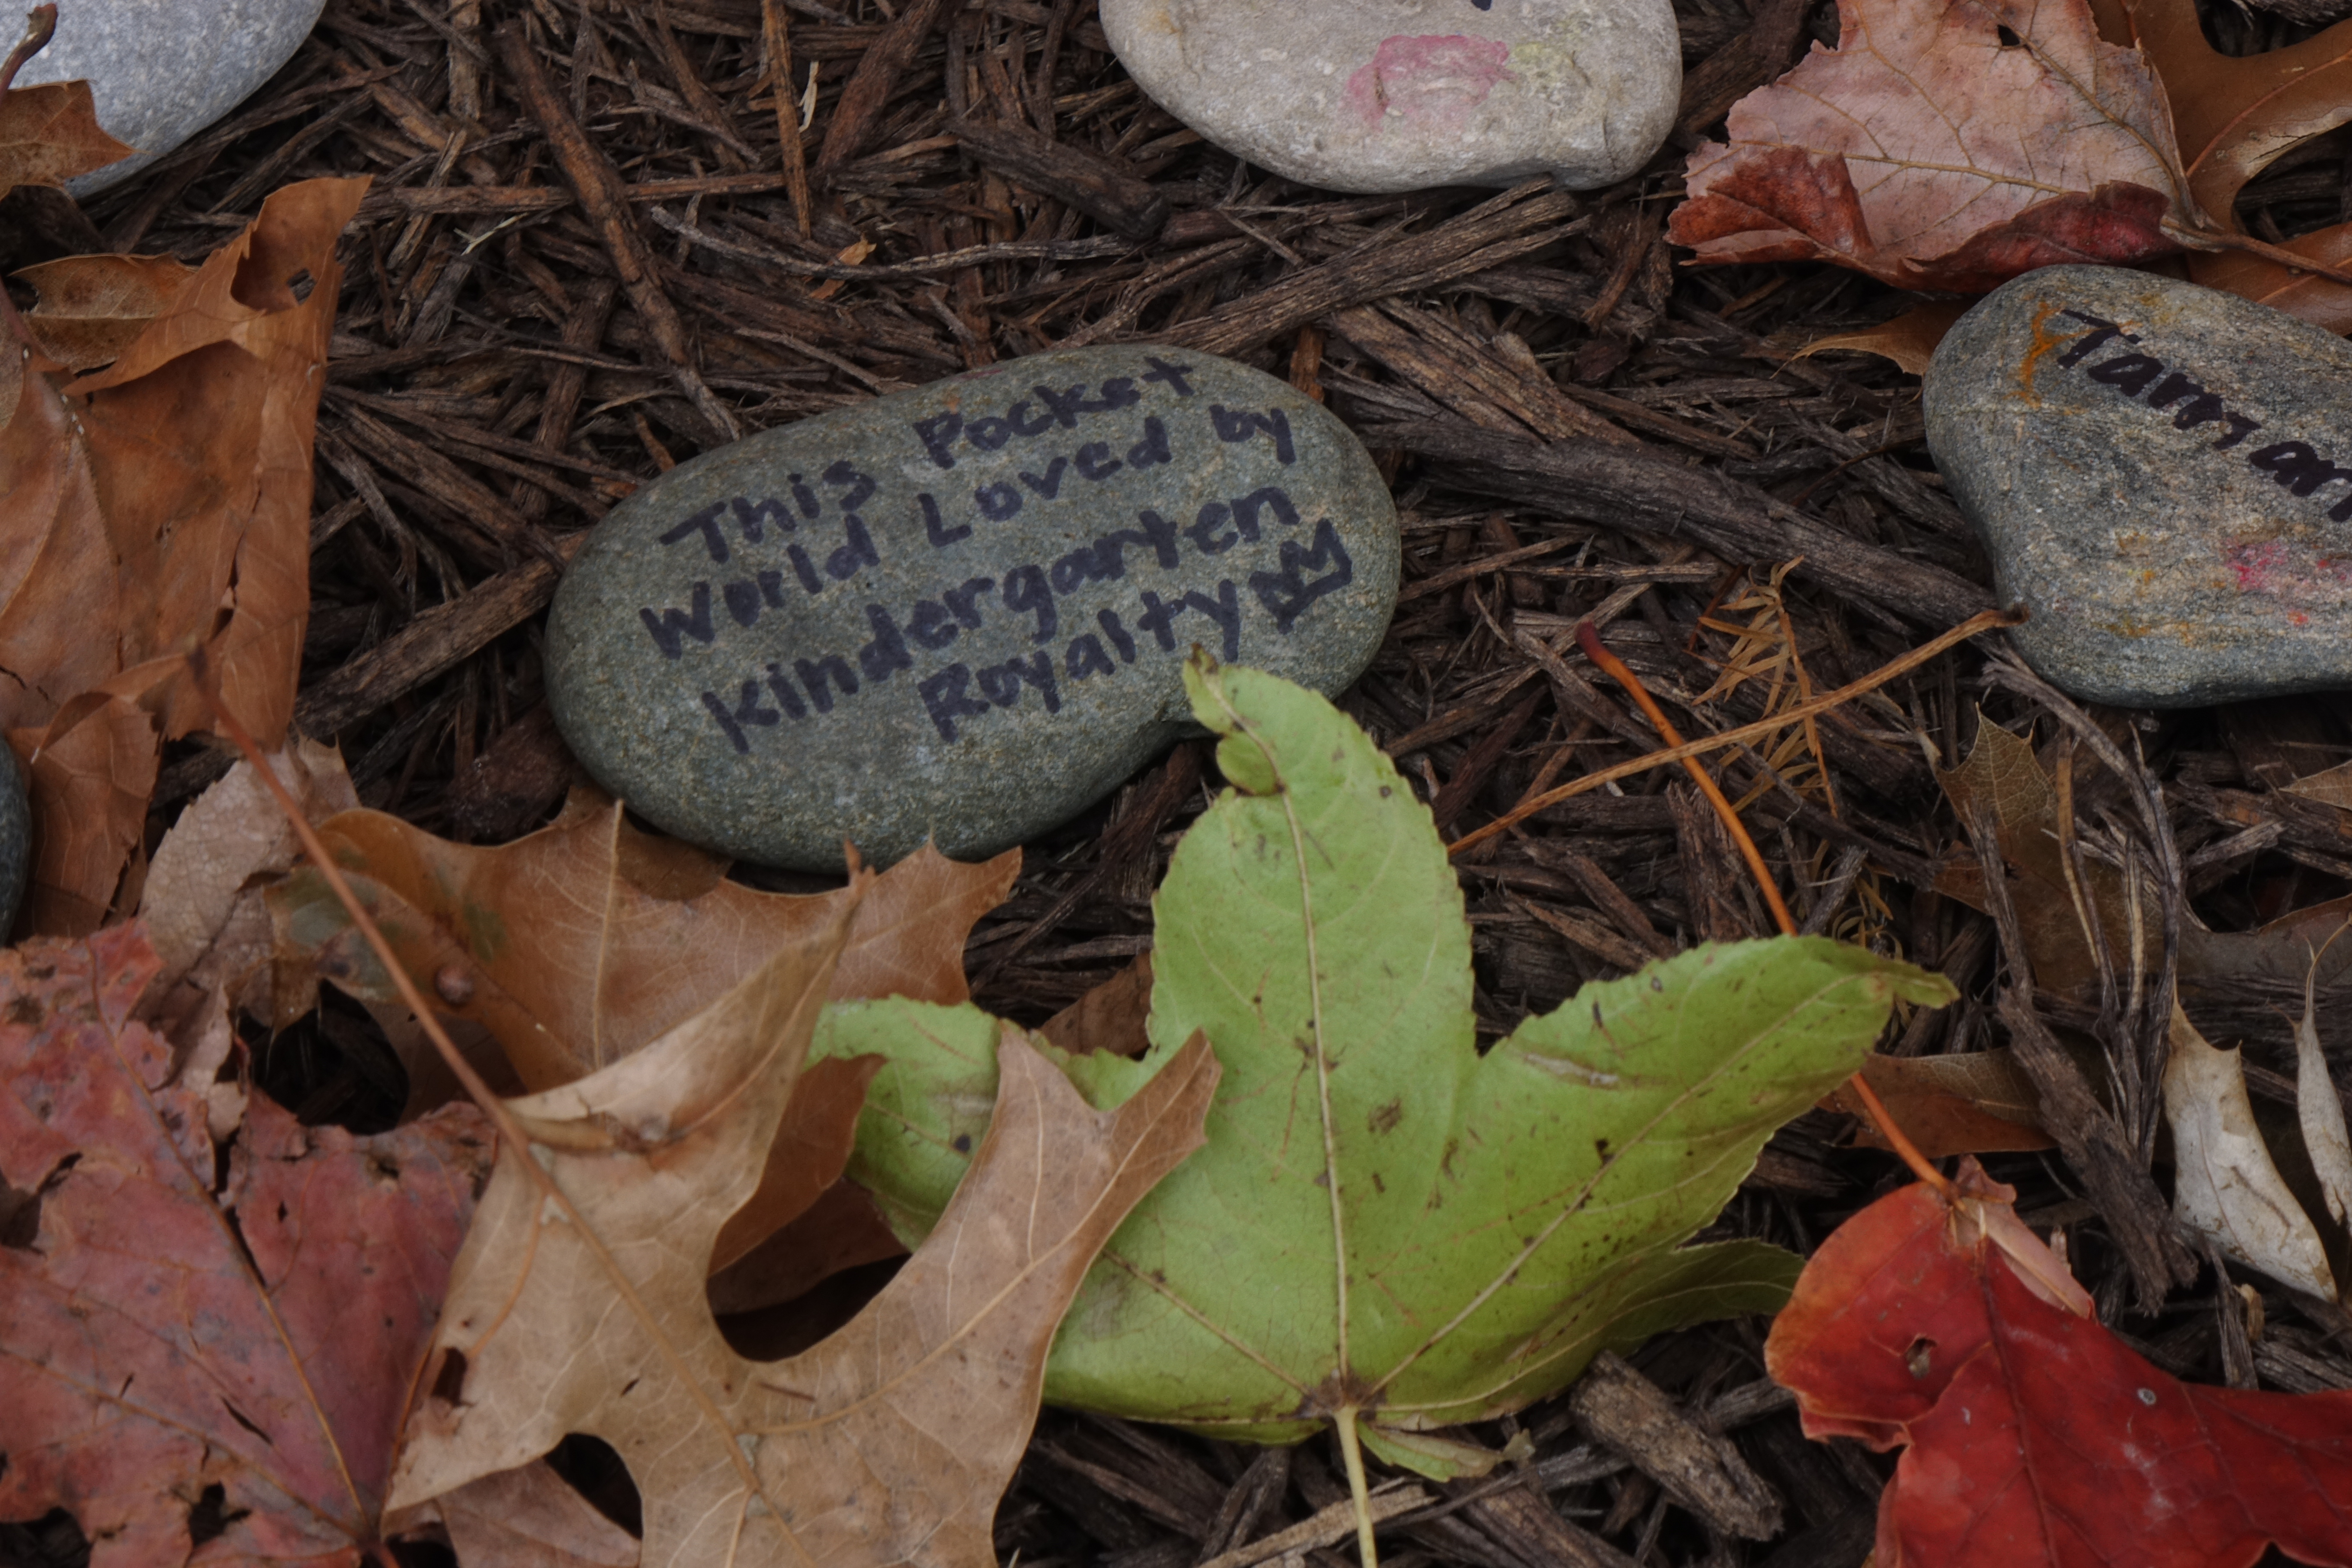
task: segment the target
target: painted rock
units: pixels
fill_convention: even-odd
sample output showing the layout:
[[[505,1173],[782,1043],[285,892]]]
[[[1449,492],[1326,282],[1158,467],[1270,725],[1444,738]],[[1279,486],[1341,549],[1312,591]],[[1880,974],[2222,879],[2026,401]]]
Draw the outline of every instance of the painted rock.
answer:
[[[1972,308],[1940,343],[1925,378],[1927,441],[1958,505],[1983,535],[2003,603],[2024,605],[2032,617],[2011,635],[2038,672],[2080,698],[2120,705],[2173,707],[2352,684],[2352,343],[2263,305],[2144,272],[2066,265],[2017,278]]]
[[[1678,32],[1669,0],[1101,0],[1100,22],[1120,60],[1150,98],[1219,147],[1297,182],[1344,191],[1380,194],[1450,184],[1508,184],[1546,172],[1575,189],[1612,184],[1640,169],[1659,148],[1675,121],[1681,79]]]
[[[0,942],[4,943],[19,910],[27,884],[31,856],[31,816],[25,770],[11,748],[0,744]]]
[[[140,153],[68,183],[75,195],[86,195],[124,180],[224,116],[276,74],[308,37],[323,8],[324,0],[58,0],[58,18],[53,39],[16,79],[24,85],[78,79],[89,79],[101,127]]]
[[[1087,807],[1192,726],[1180,670],[1193,647],[1336,694],[1370,661],[1394,607],[1401,549],[1391,499],[1367,454],[1338,418],[1278,380],[1213,356],[1139,346],[1039,354],[767,432],[683,463],[612,510],[582,548],[554,598],[544,652],[551,710],[571,748],[604,785],[677,836],[771,867],[839,870],[846,838],[869,860],[889,863],[933,837],[945,853],[970,859],[1025,840]]]

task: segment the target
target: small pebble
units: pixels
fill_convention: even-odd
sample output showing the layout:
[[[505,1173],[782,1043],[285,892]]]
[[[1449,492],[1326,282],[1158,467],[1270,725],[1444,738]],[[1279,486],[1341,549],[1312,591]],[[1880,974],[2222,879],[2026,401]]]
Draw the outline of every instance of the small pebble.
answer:
[[[1970,310],[1939,344],[1924,381],[1927,442],[1959,508],[1983,535],[2002,603],[2024,605],[2032,618],[2010,634],[2037,672],[2078,698],[2116,705],[2169,708],[2352,685],[2352,344],[2272,308],[2147,272],[2064,265],[2015,279]]]
[[[323,9],[324,0],[59,0],[55,37],[18,74],[19,86],[79,79],[89,81],[100,124],[139,153],[68,183],[76,196],[86,196],[127,178],[222,118],[275,75],[308,37]],[[11,44],[17,29],[4,28]]]
[[[1219,147],[1294,181],[1340,191],[1384,194],[1453,184],[1507,185],[1547,172],[1571,189],[1610,185],[1635,173],[1658,150],[1675,119],[1681,79],[1678,31],[1669,0],[1102,0],[1100,20],[1114,50],[1139,86],[1161,107]]]
[[[1367,452],[1335,416],[1276,378],[1216,357],[1163,348],[1121,346],[1035,355],[770,431],[684,462],[612,510],[583,546],[555,596],[545,644],[551,708],[566,742],[601,784],[668,832],[732,856],[779,868],[840,870],[845,838],[869,861],[891,863],[933,837],[947,855],[972,859],[1065,823],[1192,727],[1180,672],[1192,647],[1336,695],[1376,651],[1396,601],[1401,549],[1393,504]]]

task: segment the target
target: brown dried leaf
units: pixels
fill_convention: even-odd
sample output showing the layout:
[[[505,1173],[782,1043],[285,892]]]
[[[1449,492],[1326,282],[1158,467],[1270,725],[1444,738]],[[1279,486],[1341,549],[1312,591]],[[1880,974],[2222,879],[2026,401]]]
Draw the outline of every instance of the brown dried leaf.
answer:
[[[96,931],[121,900],[126,869],[141,844],[162,743],[152,718],[138,698],[114,689],[137,680],[130,676],[76,698],[60,708],[45,729],[12,731],[8,739],[26,764],[35,851],[19,931],[29,935],[79,936]]]
[[[877,1299],[845,1330],[813,1351],[773,1364],[744,1361],[720,1337],[703,1289],[719,1228],[755,1187],[846,932],[845,910],[827,931],[800,941],[690,1023],[589,1079],[509,1105],[533,1136],[530,1151],[505,1150],[452,1281],[424,1402],[411,1414],[392,1495],[412,1505],[540,1456],[569,1431],[603,1436],[627,1462],[644,1501],[647,1563],[910,1563],[994,1568],[990,1530],[997,1500],[1025,1448],[1053,1334],[1096,1252],[1137,1199],[1198,1144],[1218,1069],[1199,1039],[1115,1112],[1097,1112],[1016,1034],[1001,1047],[1003,1079],[986,1140],[937,1231]],[[543,1170],[572,1212],[544,1196],[535,1173]]]
[[[247,994],[247,982],[266,977],[276,942],[264,894],[268,885],[289,873],[300,857],[299,843],[250,762],[241,761],[184,809],[155,850],[145,884],[141,910],[163,965],[150,1007],[175,1015],[209,994],[220,994],[266,1016],[267,994]],[[339,752],[299,739],[293,747],[268,759],[272,769],[314,825],[359,804]]]
[[[527,1088],[550,1089],[623,1058],[728,990],[789,942],[826,925],[851,895],[793,896],[761,892],[725,879],[726,861],[689,846],[634,829],[617,803],[583,789],[553,825],[509,845],[485,848],[449,843],[380,812],[352,811],[325,823],[320,834],[414,976],[428,977],[451,1016],[489,1030]],[[834,981],[836,997],[902,996],[952,1005],[968,999],[961,951],[972,922],[1004,898],[1020,867],[1017,850],[976,867],[950,861],[928,847],[884,874],[864,900]],[[395,1003],[398,994],[316,871],[303,871],[270,895],[283,956],[366,1001]]]
[[[290,717],[307,612],[311,436],[340,279],[334,246],[368,182],[310,181],[272,195],[253,225],[188,279],[107,370],[63,384],[50,373],[21,375],[12,418],[0,435],[0,724],[27,754],[42,858],[27,914],[31,930],[60,934],[90,931],[115,902],[141,833],[161,742],[209,726],[209,709],[180,673],[186,653],[202,647],[222,698],[266,743],[277,743]],[[289,281],[308,274],[308,296],[298,300]]]
[[[642,1557],[639,1542],[604,1516],[543,1461],[484,1478],[387,1521],[387,1534],[407,1535],[428,1522],[440,1522],[462,1568],[635,1568]]]
[[[1974,751],[1961,766],[1937,774],[1962,823],[1970,820],[1978,800],[1991,808],[2002,854],[2013,876],[2011,891],[2035,982],[2060,994],[2077,994],[2097,984],[2099,971],[2069,883],[2061,843],[2057,789],[2026,742],[1989,721],[1983,721]],[[2109,945],[2120,963],[2129,962],[2122,879],[2102,863],[2084,858],[2082,868],[2085,889],[2107,930]],[[1980,870],[1972,856],[1947,864],[1936,888],[1981,911],[1987,908]]]
[[[11,89],[0,101],[0,195],[22,184],[62,187],[67,180],[132,155],[138,151],[109,135],[96,121],[92,93],[87,81],[74,80]]]
[[[1827,350],[1875,353],[1889,360],[1909,374],[1924,374],[1937,345],[1967,308],[1960,303],[1938,301],[1920,306],[1872,328],[1824,337],[1809,343],[1793,357],[1801,359]]]
[[[1141,1058],[1150,1047],[1147,1029],[1154,973],[1150,952],[1144,952],[1109,980],[1097,985],[1044,1024],[1037,1032],[1066,1052],[1079,1056],[1102,1051],[1123,1057]]]
[[[1865,1059],[1862,1075],[1910,1141],[1930,1159],[1939,1159],[1952,1154],[2036,1151],[2057,1146],[2040,1125],[2040,1096],[2006,1047],[1993,1050],[1927,1058],[1898,1058],[1874,1054]],[[1833,1105],[1858,1119],[1857,1142],[1874,1147],[1889,1147],[1851,1087],[1842,1087],[1829,1097]]]
[[[2063,261],[2136,262],[2179,248],[2161,230],[2166,220],[2195,227],[2201,222],[2175,148],[2164,87],[2134,51],[2101,40],[2085,0],[1954,0],[1944,5],[1905,0],[1840,0],[1841,45],[1832,52],[1816,48],[1781,80],[1742,100],[1728,115],[1729,143],[1706,143],[1690,158],[1686,201],[1675,212],[1669,237],[1713,263],[1819,258],[1839,262],[1905,287],[1984,290],[2034,267]]]
[[[182,290],[198,272],[171,257],[100,255],[68,258],[25,268],[15,275],[38,291],[39,302],[22,318],[38,350],[60,368],[77,373],[112,363],[160,317],[169,311]]]

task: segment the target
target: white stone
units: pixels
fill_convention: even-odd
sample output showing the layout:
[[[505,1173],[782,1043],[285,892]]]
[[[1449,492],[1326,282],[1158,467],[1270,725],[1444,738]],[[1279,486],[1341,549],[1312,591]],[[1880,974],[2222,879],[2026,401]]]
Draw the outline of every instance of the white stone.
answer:
[[[140,153],[69,183],[76,195],[88,195],[129,177],[220,119],[270,79],[299,47],[323,10],[324,0],[58,0],[59,16],[53,39],[18,75],[22,85],[80,79],[89,80],[100,126]]]
[[[1673,123],[1681,85],[1679,39],[1669,0],[1101,0],[1101,23],[1116,52],[1142,89],[1215,145],[1281,175],[1329,189],[1376,194],[1451,184],[1505,185],[1548,172],[1574,189],[1610,185],[1639,170],[1661,146]]]

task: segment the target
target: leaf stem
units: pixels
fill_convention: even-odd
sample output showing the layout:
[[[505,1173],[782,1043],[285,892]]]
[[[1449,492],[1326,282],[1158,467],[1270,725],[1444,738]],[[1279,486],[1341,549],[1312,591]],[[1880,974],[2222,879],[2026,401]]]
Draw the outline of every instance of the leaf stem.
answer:
[[[1368,1483],[1357,1428],[1357,1409],[1351,1405],[1338,1410],[1335,1419],[1358,1526],[1358,1538],[1362,1568],[1378,1568],[1377,1551]]]
[[[1756,844],[1712,777],[1695,757],[1685,756],[1682,763],[1733,837],[1783,935],[1797,935],[1797,926]],[[1612,677],[1632,695],[1658,732],[1674,748],[1684,744],[1683,738],[1633,670],[1606,647],[1591,619],[1579,621],[1575,633],[1580,648],[1591,662]]]
[[[1958,1193],[1952,1183],[1930,1163],[1898,1125],[1863,1073],[1857,1072],[1848,1081],[1884,1138],[1918,1178],[1948,1201],[1954,1200]]]
[[[2252,237],[2217,230],[2187,228],[2167,222],[2162,226],[2166,235],[2189,249],[2200,251],[2237,250],[2248,253],[2293,271],[2315,275],[2340,284],[2352,285],[2352,270]]]

